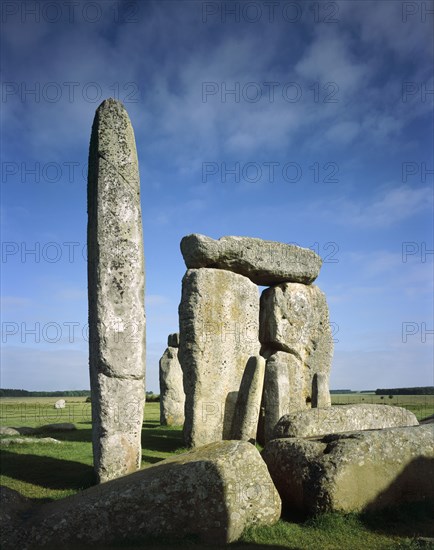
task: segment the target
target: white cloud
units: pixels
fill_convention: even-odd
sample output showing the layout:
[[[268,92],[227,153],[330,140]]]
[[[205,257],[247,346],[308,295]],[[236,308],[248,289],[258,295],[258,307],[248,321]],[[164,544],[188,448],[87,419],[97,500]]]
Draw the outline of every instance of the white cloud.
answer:
[[[334,220],[338,223],[347,226],[370,228],[380,228],[391,227],[414,217],[424,211],[432,210],[433,204],[432,190],[429,186],[416,188],[404,185],[397,187],[388,187],[379,192],[369,202],[363,195],[356,198],[340,198],[329,201],[326,208],[323,203],[315,203],[312,208],[319,211],[323,217]]]

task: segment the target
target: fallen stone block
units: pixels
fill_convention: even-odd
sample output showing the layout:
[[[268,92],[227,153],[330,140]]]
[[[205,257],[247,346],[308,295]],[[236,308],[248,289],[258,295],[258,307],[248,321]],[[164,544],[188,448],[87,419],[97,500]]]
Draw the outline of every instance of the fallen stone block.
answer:
[[[288,244],[248,237],[226,236],[216,240],[200,234],[191,234],[183,238],[181,242],[181,250],[187,269],[209,267],[227,270],[247,277],[256,284],[267,286],[289,281],[310,284],[315,280],[319,273],[323,259],[310,249]]]
[[[20,433],[17,429],[9,427],[2,427],[4,426],[0,427],[0,435],[10,435],[8,436],[15,435],[20,435]]]
[[[29,512],[33,505],[32,501],[24,497],[16,491],[4,486],[0,486],[0,547],[5,548],[7,543],[8,543],[21,522],[23,521],[24,514]]]
[[[273,430],[272,439],[278,438],[301,437],[313,437],[330,434],[364,430],[381,429],[394,427],[417,426],[418,422],[416,416],[410,411],[404,408],[395,406],[370,404],[357,404],[355,405],[339,405],[326,408],[318,408],[295,412],[284,415],[278,422]]]
[[[434,497],[434,425],[428,425],[328,435],[318,439],[304,439],[298,438],[276,439],[268,443],[262,453],[272,478],[286,507],[291,510],[309,514],[314,514],[332,511],[355,512],[379,509],[400,504],[404,502],[421,501]]]
[[[241,441],[225,441],[211,444],[184,454],[176,456],[145,469],[85,490],[77,495],[44,505],[17,530],[15,537],[10,538],[5,548],[25,549],[51,547],[61,548],[68,545],[93,544],[103,546],[115,541],[137,540],[151,536],[164,536],[182,538],[187,535],[197,536],[201,541],[222,544],[237,540],[248,525],[271,525],[279,519],[281,511],[281,501],[269,475],[267,468],[256,448],[249,443]]]

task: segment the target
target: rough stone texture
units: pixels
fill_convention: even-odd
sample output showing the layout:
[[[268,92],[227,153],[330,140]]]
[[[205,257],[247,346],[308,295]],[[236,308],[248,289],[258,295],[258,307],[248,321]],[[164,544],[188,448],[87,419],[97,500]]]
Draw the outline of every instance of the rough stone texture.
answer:
[[[10,435],[8,436],[15,435],[20,435],[20,433],[17,429],[9,427],[2,427],[4,426],[0,427],[0,435]]]
[[[306,406],[302,396],[303,382],[302,372],[300,367],[300,363],[293,355],[283,352],[276,352],[269,356],[266,363],[264,385],[261,407],[264,415],[258,431],[258,441],[263,444],[271,439],[273,429],[281,417],[292,410],[297,410]]]
[[[260,338],[263,354],[272,358],[274,354],[280,365],[286,364],[289,371],[290,403],[281,407],[285,413],[309,408],[313,405],[327,406],[331,404],[328,383],[333,353],[333,342],[326,299],[324,293],[315,285],[309,286],[297,283],[284,283],[265,290],[261,295],[260,308]]]
[[[0,485],[0,547],[4,549],[14,535],[14,534],[19,525],[23,520],[24,514],[29,512],[32,506],[32,501],[24,497],[16,491]]]
[[[160,407],[160,424],[167,426],[177,425],[180,426],[184,424],[184,413],[185,397],[183,385],[183,375],[180,363],[178,357],[178,348],[168,346],[159,362]]]
[[[265,371],[265,359],[261,356],[258,356],[249,358],[241,383],[235,409],[232,426],[232,439],[246,440],[254,444],[256,440],[263,388]]]
[[[61,400],[56,401],[54,405],[54,408],[57,409],[64,409],[66,405],[66,401],[63,399],[59,399]]]
[[[312,380],[312,408],[325,408],[331,406],[331,397],[329,389],[329,384],[328,375],[324,373],[314,373]]]
[[[245,277],[225,270],[204,268],[188,270],[183,278],[181,303],[179,307],[180,337],[179,357],[184,375],[184,389],[186,394],[184,436],[187,446],[200,446],[211,442],[230,438],[233,416],[238,393],[247,362],[251,356],[258,355],[260,346],[258,341],[259,303],[258,287]]]
[[[199,234],[191,234],[183,238],[181,242],[181,250],[187,269],[207,267],[225,269],[245,276],[258,285],[267,286],[289,281],[310,284],[315,280],[319,273],[323,261],[316,253],[309,249],[287,244],[255,238],[228,236],[216,240]]]
[[[340,405],[327,408],[319,408],[296,412],[283,416],[274,428],[272,438],[307,437],[312,437],[345,432],[411,426],[418,426],[416,415],[404,408],[394,406],[370,404],[361,404],[359,405]]]
[[[420,501],[434,497],[434,425],[385,429],[324,436],[320,439],[276,439],[268,443],[262,454],[284,504],[290,509],[305,513],[319,513],[331,511],[349,512],[378,509],[408,501]]]
[[[279,519],[281,510],[281,501],[269,475],[267,468],[256,448],[247,442],[237,441],[225,441],[215,443],[161,462],[143,470],[86,490],[74,496],[45,505],[26,523],[22,525],[16,539],[10,539],[6,548],[43,548],[48,545],[53,545],[57,548],[73,545],[78,548],[83,543],[101,546],[117,541],[152,536],[166,536],[180,538],[186,535],[195,535],[207,543],[221,544],[235,541],[248,525],[271,525]]]
[[[173,333],[168,336],[168,347],[172,347],[177,348],[179,347],[179,333]]]
[[[138,165],[134,134],[127,112],[120,102],[110,99],[103,102],[96,111],[90,143],[88,186],[88,277],[90,370],[92,397],[92,420],[94,463],[97,478],[102,482],[134,471],[140,467],[141,459],[140,441],[145,397],[145,355],[144,262]]]

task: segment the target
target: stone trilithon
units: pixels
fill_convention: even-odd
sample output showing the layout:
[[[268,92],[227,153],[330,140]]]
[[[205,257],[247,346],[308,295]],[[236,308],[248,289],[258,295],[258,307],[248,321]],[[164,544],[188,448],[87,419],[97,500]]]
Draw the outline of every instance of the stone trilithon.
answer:
[[[145,320],[144,293],[145,277],[138,163],[134,133],[128,114],[122,104],[109,98],[101,104],[95,114],[90,142],[88,184],[88,289],[89,311],[89,357],[92,400],[92,419],[94,466],[98,481],[103,482],[139,469],[141,461],[141,434],[145,397]]]

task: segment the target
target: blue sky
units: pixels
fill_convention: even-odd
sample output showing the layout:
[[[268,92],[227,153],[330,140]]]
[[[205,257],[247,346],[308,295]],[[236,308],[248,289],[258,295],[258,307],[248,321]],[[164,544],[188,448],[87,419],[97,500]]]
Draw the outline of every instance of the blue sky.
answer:
[[[330,387],[360,389],[434,384],[433,349],[433,62],[432,3],[388,1],[286,2],[110,2],[81,2],[3,2],[2,7],[2,151],[1,264],[2,338],[1,386],[33,390],[88,389],[86,260],[86,167],[91,126],[95,110],[104,98],[113,96],[124,101],[135,131],[140,168],[146,269],[147,353],[147,389],[158,392],[158,360],[166,346],[167,334],[178,329],[177,311],[185,266],[178,245],[184,235],[195,232],[218,238],[225,235],[244,235],[313,247],[325,260],[317,283],[327,295],[336,346]]]

